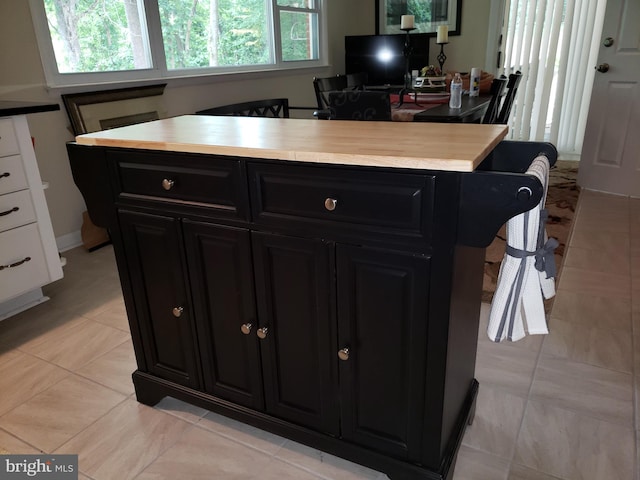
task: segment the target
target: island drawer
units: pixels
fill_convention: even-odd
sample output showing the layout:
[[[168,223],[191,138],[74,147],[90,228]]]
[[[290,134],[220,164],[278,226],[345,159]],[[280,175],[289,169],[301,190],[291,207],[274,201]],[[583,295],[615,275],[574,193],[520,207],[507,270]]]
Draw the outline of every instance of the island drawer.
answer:
[[[210,214],[224,217],[247,218],[247,194],[240,161],[236,159],[214,158],[198,155],[149,152],[131,152],[111,151],[110,155],[117,169],[116,184],[118,200],[128,203],[161,203],[165,205],[172,204],[176,207],[187,208],[194,207],[207,209]]]
[[[28,184],[23,166],[23,161],[21,155],[14,155],[0,158],[0,194],[8,193],[27,188]]]
[[[434,183],[436,177],[429,175],[367,171],[328,167],[297,166],[263,163],[250,163],[248,168],[250,181],[252,213],[255,223],[285,226],[293,224],[307,228],[319,227],[324,234],[332,232],[357,232],[357,235],[396,237],[424,241],[430,238],[429,226],[432,220]]]

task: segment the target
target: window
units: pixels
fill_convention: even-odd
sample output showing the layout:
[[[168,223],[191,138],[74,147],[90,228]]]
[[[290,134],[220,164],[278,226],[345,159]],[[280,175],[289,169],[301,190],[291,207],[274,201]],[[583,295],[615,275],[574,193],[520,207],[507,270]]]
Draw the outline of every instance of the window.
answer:
[[[29,0],[48,85],[57,86],[206,75],[221,73],[272,70],[321,65],[321,48],[322,0]]]

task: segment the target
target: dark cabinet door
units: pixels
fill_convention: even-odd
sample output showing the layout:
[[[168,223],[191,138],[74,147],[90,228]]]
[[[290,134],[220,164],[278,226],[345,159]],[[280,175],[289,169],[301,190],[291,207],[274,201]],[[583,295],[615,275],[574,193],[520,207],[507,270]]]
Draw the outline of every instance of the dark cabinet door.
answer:
[[[183,225],[187,255],[203,370],[203,380],[206,391],[219,397],[251,408],[264,409],[261,367],[258,343],[254,293],[250,235],[249,230],[184,220]]]
[[[428,257],[382,251],[355,246],[337,245],[337,274],[339,347],[342,352],[339,363],[342,437],[349,440],[396,457],[419,461],[421,451],[425,391],[428,290],[430,261]]]
[[[142,335],[142,345],[148,368],[152,374],[196,389],[200,384],[199,367],[193,320],[186,282],[180,226],[180,220],[169,217],[126,211],[119,211],[119,218],[135,306],[136,315]]]
[[[264,373],[265,396],[267,413],[333,435],[339,435],[339,419],[336,343],[334,259],[334,245],[321,240],[296,238],[253,232],[252,239],[254,256],[260,332],[262,338],[260,342]]]

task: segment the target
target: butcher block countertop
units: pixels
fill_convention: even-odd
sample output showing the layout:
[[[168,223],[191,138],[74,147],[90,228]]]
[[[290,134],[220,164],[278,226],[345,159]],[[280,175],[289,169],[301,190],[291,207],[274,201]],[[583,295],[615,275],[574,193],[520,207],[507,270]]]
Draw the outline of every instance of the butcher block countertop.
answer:
[[[76,138],[77,144],[209,154],[291,161],[348,165],[468,172],[473,171],[487,155],[507,134],[507,126],[501,125],[348,121],[307,119],[283,119],[252,117],[210,116],[187,115],[81,135]]]

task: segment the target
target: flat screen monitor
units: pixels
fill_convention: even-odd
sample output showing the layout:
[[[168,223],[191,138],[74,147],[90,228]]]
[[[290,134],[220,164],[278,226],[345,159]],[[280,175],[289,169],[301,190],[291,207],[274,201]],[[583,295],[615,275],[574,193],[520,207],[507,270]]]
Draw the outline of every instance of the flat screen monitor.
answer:
[[[345,67],[346,73],[367,72],[369,85],[402,85],[404,81],[404,76],[406,69],[406,63],[404,53],[404,48],[406,36],[402,34],[396,35],[375,35],[345,36]],[[410,70],[418,70],[428,65],[429,49],[429,38],[427,34],[410,34],[411,52],[409,58]]]

